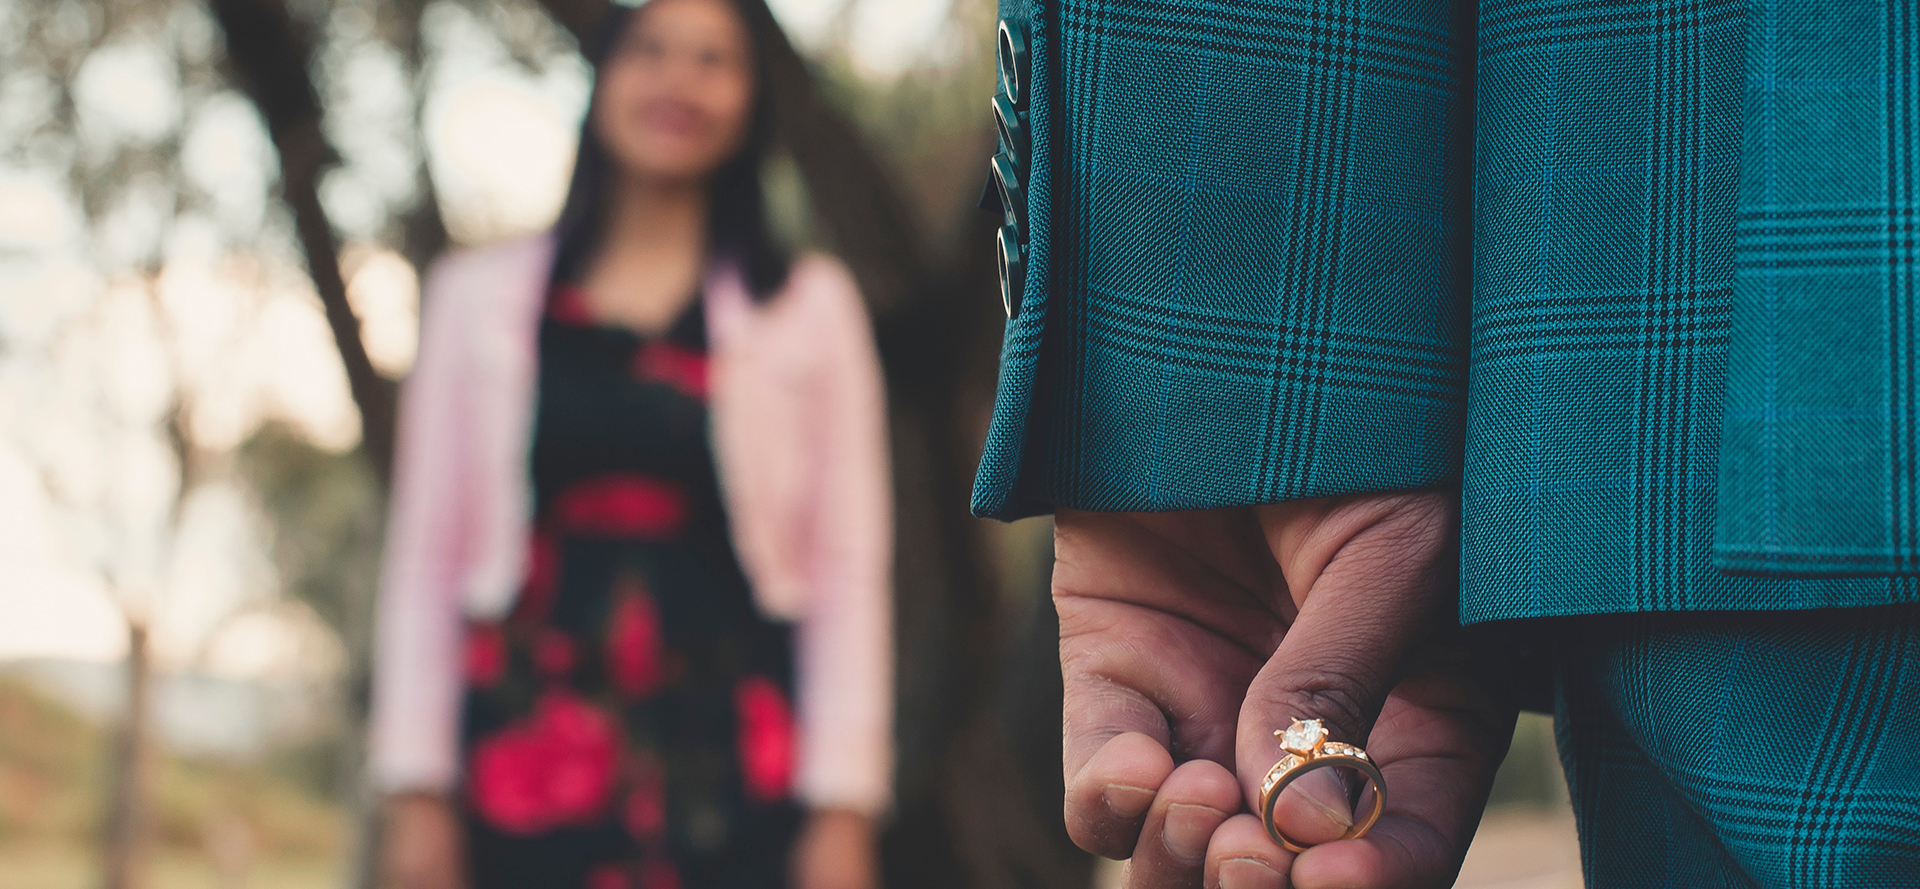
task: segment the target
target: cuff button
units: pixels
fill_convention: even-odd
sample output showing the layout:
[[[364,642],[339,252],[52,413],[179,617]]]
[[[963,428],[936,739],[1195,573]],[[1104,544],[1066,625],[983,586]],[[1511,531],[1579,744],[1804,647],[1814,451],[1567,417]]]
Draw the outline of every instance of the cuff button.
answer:
[[[1025,90],[1028,72],[1028,43],[1026,26],[1018,22],[1002,19],[998,27],[996,55],[1002,90],[1016,107],[1023,107],[1026,101]]]

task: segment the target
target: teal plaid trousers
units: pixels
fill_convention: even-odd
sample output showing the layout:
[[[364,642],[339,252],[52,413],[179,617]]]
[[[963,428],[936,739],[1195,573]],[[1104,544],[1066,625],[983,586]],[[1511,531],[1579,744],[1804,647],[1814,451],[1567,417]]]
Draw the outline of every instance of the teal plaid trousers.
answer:
[[[1920,683],[1920,607],[1895,607],[1731,614],[1643,614],[1551,622],[1566,638],[1556,684],[1556,727],[1583,846],[1586,881],[1590,888],[1652,887],[1841,887],[1867,889],[1920,886]]]
[[[1716,737],[1726,774],[1762,805],[1805,809],[1769,820],[1702,802],[1653,741],[1604,745],[1609,717],[1630,733],[1685,725],[1665,698],[1626,708],[1603,694],[1637,675],[1756,699],[1826,694],[1854,709],[1823,711],[1817,737],[1847,738],[1913,700],[1911,670],[1876,675],[1904,698],[1831,683],[1894,655],[1864,624],[1820,638],[1857,653],[1854,667],[1761,644],[1765,613],[1787,627],[1823,609],[1879,609],[1920,600],[1920,350],[1916,350],[1915,186],[1920,158],[1920,11],[1913,0],[1002,0],[1001,12],[1029,33],[1024,299],[1008,322],[995,409],[975,488],[974,511],[1007,520],[1060,507],[1171,511],[1456,483],[1462,492],[1461,619],[1465,623],[1639,614],[1651,639],[1663,622],[1749,641],[1741,672],[1715,671],[1704,649],[1653,646],[1582,685],[1596,665],[1562,661],[1562,724],[1589,777],[1616,764],[1662,778],[1637,798],[1731,850],[1709,870],[1734,885],[1920,885],[1920,839],[1905,833],[1920,774],[1893,769],[1915,742],[1902,733],[1849,762],[1875,775],[1858,796],[1834,791],[1833,776],[1760,777],[1777,751],[1775,709],[1733,711],[1747,725]],[[1719,885],[1614,865],[1621,848],[1588,844],[1593,886]],[[1783,871],[1735,849],[1768,841],[1823,862]],[[1594,804],[1582,825],[1590,840],[1634,806]]]

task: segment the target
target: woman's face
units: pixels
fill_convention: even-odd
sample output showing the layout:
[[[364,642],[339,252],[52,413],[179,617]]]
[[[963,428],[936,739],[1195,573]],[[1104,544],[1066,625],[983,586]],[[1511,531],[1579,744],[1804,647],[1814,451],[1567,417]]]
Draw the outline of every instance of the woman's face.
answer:
[[[652,0],[632,16],[601,70],[592,124],[615,166],[631,175],[676,182],[704,179],[736,153],[747,134],[754,97],[754,70],[748,29],[729,0]]]

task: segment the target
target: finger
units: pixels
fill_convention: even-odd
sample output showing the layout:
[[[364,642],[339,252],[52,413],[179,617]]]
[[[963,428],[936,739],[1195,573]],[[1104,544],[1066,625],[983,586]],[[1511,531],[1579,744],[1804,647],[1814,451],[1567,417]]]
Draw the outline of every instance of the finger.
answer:
[[[1215,831],[1207,852],[1203,883],[1206,889],[1286,889],[1289,885],[1288,873],[1294,856],[1269,840],[1260,818],[1247,814],[1239,814],[1230,818]]]
[[[1297,889],[1389,889],[1451,886],[1479,822],[1499,762],[1504,756],[1514,720],[1513,712],[1468,699],[1460,683],[1423,676],[1402,684],[1388,700],[1370,741],[1390,790],[1383,817],[1365,837],[1317,845],[1300,854],[1293,865],[1292,880]]]
[[[1265,507],[1261,515],[1301,611],[1274,653],[1251,682],[1240,715],[1236,749],[1238,771],[1249,806],[1257,806],[1261,779],[1285,753],[1275,733],[1296,719],[1320,719],[1330,740],[1363,745],[1412,644],[1425,627],[1438,599],[1438,566],[1452,527],[1451,500],[1438,494],[1418,492]],[[1352,815],[1334,769],[1305,775],[1283,796],[1276,822],[1296,841],[1318,841],[1337,836]]]
[[[1063,749],[1066,786],[1065,815],[1070,836],[1086,851],[1118,859],[1133,852],[1151,795],[1140,797],[1140,790],[1156,791],[1178,759],[1209,759],[1224,765],[1233,763],[1232,752],[1242,693],[1258,662],[1243,650],[1229,646],[1207,646],[1194,637],[1201,632],[1187,623],[1149,618],[1150,610],[1120,603],[1060,599],[1063,691]]]
[[[1065,822],[1070,837],[1082,850],[1113,859],[1127,858],[1138,844],[1142,827],[1161,787],[1174,770],[1173,758],[1158,741],[1143,734],[1130,732],[1113,737],[1075,773],[1068,776],[1065,801]]]
[[[1208,760],[1195,760],[1180,765],[1162,783],[1147,816],[1137,846],[1133,851],[1125,885],[1130,889],[1187,889],[1199,880],[1212,834],[1230,815],[1240,810],[1240,791],[1236,777],[1224,766]]]
[[[1166,550],[1167,545],[1127,517],[1065,513],[1059,519],[1054,595],[1060,622],[1063,689],[1063,766],[1066,782],[1065,816],[1070,836],[1085,850],[1116,859],[1132,854],[1154,793],[1178,760],[1207,759],[1230,765],[1243,692],[1260,662],[1244,647],[1220,644],[1218,637],[1197,623],[1124,598],[1139,584],[1174,590],[1209,581],[1185,570]]]

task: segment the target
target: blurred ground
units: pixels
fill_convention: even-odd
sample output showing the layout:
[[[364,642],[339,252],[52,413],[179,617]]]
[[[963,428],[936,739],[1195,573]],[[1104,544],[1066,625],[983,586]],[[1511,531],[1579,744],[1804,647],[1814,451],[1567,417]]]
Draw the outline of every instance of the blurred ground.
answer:
[[[154,795],[150,816],[156,848],[149,889],[298,889],[339,886],[344,834],[342,813],[328,798],[323,782],[299,750],[284,750],[247,761],[184,758],[161,753],[152,764]],[[0,889],[92,889],[100,884],[99,835],[108,786],[101,765],[108,760],[109,733],[20,678],[0,674]]]
[[[337,889],[342,879],[331,863],[268,861],[254,868],[239,882],[216,869],[204,855],[166,852],[153,859],[149,889],[221,889],[244,886],[254,889]],[[97,847],[36,846],[20,849],[0,845],[0,886],[4,889],[94,889],[98,886]]]
[[[1571,810],[1544,810],[1538,807],[1518,806],[1490,809],[1481,826],[1456,885],[1457,889],[1580,889],[1582,883],[1576,832]]]
[[[1459,889],[1579,889],[1582,885],[1577,836],[1549,717],[1522,713],[1510,752],[1497,777],[1489,809],[1481,824],[1455,887]]]

